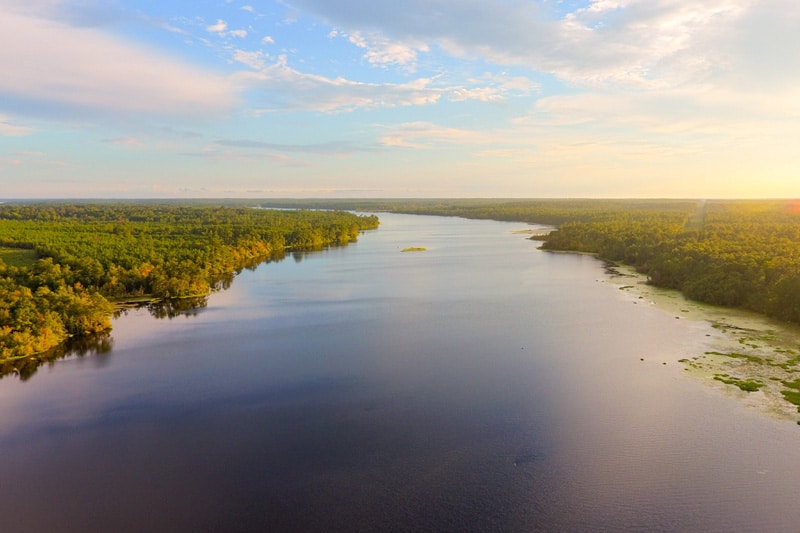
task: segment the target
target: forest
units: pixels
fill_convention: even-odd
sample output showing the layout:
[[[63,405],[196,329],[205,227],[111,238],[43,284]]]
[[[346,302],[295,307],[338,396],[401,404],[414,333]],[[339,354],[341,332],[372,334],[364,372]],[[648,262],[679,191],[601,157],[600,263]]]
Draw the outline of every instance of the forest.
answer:
[[[347,244],[356,240],[361,231],[379,227],[377,217],[342,212],[311,210],[271,210],[240,206],[187,205],[149,203],[45,202],[45,203],[0,203],[0,361],[4,364],[56,348],[69,338],[87,338],[110,331],[112,314],[119,303],[133,299],[144,301],[161,300],[167,303],[165,314],[181,306],[180,300],[203,296],[226,285],[238,271],[268,260],[279,260],[289,251],[311,250]]]

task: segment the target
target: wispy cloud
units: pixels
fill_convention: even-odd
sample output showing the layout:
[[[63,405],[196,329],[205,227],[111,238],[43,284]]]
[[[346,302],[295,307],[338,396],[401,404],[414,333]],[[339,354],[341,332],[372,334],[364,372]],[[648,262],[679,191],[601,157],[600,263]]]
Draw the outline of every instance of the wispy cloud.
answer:
[[[305,144],[292,144],[272,143],[254,140],[240,139],[221,139],[216,141],[216,144],[220,146],[240,148],[254,149],[272,152],[287,152],[328,155],[342,155],[357,152],[373,152],[379,149],[379,147],[358,145],[347,141],[335,141],[323,143]]]
[[[4,116],[0,115],[0,136],[16,137],[29,135],[33,133],[35,129],[25,126],[14,124]]]
[[[465,129],[445,127],[429,122],[410,122],[386,127],[388,131],[381,136],[379,140],[382,144],[391,147],[398,147],[424,149],[434,148],[443,144],[477,144],[489,142],[491,138],[488,134]]]
[[[302,72],[289,66],[285,54],[273,64],[264,66],[266,56],[261,52],[236,51],[234,55],[237,61],[248,65],[257,71],[239,73],[235,78],[247,89],[258,91],[262,99],[270,105],[259,112],[304,110],[335,113],[384,108],[431,105],[445,99],[455,102],[470,100],[496,102],[536,90],[537,84],[521,77],[488,76],[482,79],[472,80],[472,86],[450,85],[441,85],[435,79],[421,77],[402,83],[371,83],[349,80],[341,77],[333,78]]]
[[[137,137],[127,136],[122,137],[116,137],[104,139],[103,138],[102,142],[122,147],[142,147],[143,143]]]
[[[256,72],[246,72],[238,74],[236,78],[242,85],[250,89],[259,91],[260,97],[267,106],[261,112],[278,111],[293,111],[304,110],[330,113],[352,111],[356,109],[374,109],[382,107],[393,107],[430,104],[440,100],[443,91],[430,88],[428,79],[419,79],[403,84],[388,84],[359,82],[340,78],[330,78],[314,74],[304,73],[289,67],[284,55],[277,62]]]
[[[254,51],[247,51],[238,49],[234,51],[233,56],[234,61],[244,64],[254,70],[258,70],[262,69],[266,66],[266,62],[269,56],[260,50]]]
[[[13,153],[8,156],[0,156],[0,167],[5,166],[31,168],[64,167],[71,166],[72,163],[63,159],[54,156],[45,152],[36,150],[27,150]]]

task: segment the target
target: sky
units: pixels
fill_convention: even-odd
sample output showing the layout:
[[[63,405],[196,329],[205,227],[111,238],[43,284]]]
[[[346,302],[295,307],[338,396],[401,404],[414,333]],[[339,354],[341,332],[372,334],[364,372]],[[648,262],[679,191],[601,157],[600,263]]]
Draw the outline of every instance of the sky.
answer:
[[[796,0],[361,0],[0,0],[0,198],[108,198],[295,197],[341,198],[398,197],[649,197],[670,198],[800,197],[800,3]]]

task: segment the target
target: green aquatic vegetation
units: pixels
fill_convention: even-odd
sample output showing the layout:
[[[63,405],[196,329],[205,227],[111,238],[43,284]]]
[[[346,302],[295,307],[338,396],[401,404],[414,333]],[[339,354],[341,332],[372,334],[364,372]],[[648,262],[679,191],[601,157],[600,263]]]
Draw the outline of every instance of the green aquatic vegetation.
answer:
[[[759,349],[757,348],[761,347],[753,342],[758,339],[756,339],[752,337],[742,337],[738,339],[739,344],[746,346],[753,349]]]
[[[797,390],[800,391],[800,379],[795,379],[797,380],[789,381],[783,381],[782,383],[786,386]]]
[[[423,247],[409,247],[401,250],[401,252],[422,252],[427,251],[427,249]]]
[[[727,353],[715,351],[707,351],[706,354],[711,355],[716,355],[728,357],[738,359],[743,359],[753,363],[763,364],[765,362],[763,358],[749,354],[746,354],[734,352]]]
[[[743,391],[748,392],[754,392],[759,391],[764,384],[759,381],[751,379],[744,379],[744,380],[724,374],[715,374],[714,379],[723,383],[736,386]]]
[[[776,364],[775,366],[778,366],[787,371],[791,370],[795,367],[800,363],[800,356],[796,356],[781,363]],[[795,352],[789,352],[793,354]]]
[[[773,330],[769,330],[765,332],[758,339],[767,342],[773,342],[778,340],[778,336],[777,331]]]
[[[786,401],[798,406],[798,412],[800,412],[800,379],[797,379],[793,381],[782,381],[782,383],[787,389],[782,390],[781,393]]]
[[[678,361],[678,362],[683,364],[688,367],[695,369],[700,369],[704,366],[695,359],[691,359],[683,358]]]
[[[798,412],[800,412],[800,392],[791,390],[782,390],[781,393],[786,401],[798,406]]]

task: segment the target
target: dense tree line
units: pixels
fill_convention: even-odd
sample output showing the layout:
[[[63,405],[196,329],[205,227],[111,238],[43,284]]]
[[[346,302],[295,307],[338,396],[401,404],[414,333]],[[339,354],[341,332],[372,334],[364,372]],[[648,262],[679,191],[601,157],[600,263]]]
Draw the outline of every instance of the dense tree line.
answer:
[[[8,265],[0,257],[0,358],[23,357],[52,348],[71,336],[85,336],[109,330],[114,300],[142,297],[169,299],[205,295],[211,290],[228,282],[238,270],[264,261],[279,259],[289,250],[309,250],[331,245],[343,245],[356,240],[360,231],[378,227],[378,217],[341,212],[304,210],[292,211],[270,210],[241,207],[123,203],[91,203],[79,204],[50,202],[37,204],[13,203],[0,205],[0,247],[33,250],[35,254],[29,264]]]
[[[648,276],[649,281],[656,285],[680,290],[688,298],[712,304],[739,307],[766,314],[785,321],[800,323],[800,215],[794,202],[780,201],[711,201],[702,203],[681,222],[677,218],[671,222],[655,220],[645,216],[623,218],[620,224],[610,221],[587,223],[578,222],[565,224],[549,235],[543,247],[552,250],[582,250],[596,253],[606,259],[629,263]]]
[[[558,226],[568,222],[593,222],[617,219],[621,216],[648,215],[685,218],[695,210],[698,201],[688,200],[633,199],[607,199],[597,200],[575,199],[393,199],[333,200],[285,199],[271,201],[266,205],[289,208],[300,208],[344,209],[377,212],[381,211],[424,215],[457,216],[465,218],[521,222]]]

